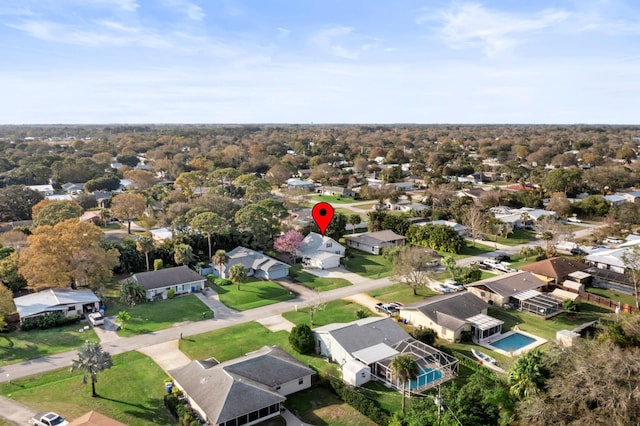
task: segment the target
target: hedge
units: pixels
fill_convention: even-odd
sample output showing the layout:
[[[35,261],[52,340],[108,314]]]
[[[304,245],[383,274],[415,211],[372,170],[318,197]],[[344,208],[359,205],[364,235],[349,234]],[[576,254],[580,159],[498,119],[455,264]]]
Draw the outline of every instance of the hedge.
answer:
[[[61,311],[55,311],[53,312],[48,312],[41,316],[26,318],[21,322],[21,329],[25,331],[35,329],[44,329],[76,323],[80,321],[80,316],[78,315],[65,316]]]
[[[340,379],[332,377],[329,382],[332,391],[342,400],[379,425],[383,426],[387,426],[390,420],[390,414],[385,410],[379,406],[377,402],[368,398],[360,393],[354,388],[346,384]]]

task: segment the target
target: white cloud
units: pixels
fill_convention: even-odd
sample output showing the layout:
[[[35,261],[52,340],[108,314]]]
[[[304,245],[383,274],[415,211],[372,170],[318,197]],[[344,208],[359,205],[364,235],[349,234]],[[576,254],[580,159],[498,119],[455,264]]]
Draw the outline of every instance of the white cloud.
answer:
[[[357,52],[351,50],[344,46],[342,43],[347,36],[351,35],[353,30],[351,27],[335,26],[330,28],[320,31],[311,37],[311,43],[325,51],[342,58],[349,59],[357,59],[358,55]]]
[[[198,5],[194,3],[187,0],[163,0],[163,4],[167,7],[174,9],[182,13],[189,19],[193,21],[202,21],[206,15],[203,9]]]
[[[567,11],[552,9],[546,9],[534,14],[521,14],[490,10],[477,3],[466,3],[464,4],[457,4],[448,9],[438,11],[434,17],[424,14],[417,18],[419,23],[434,19],[441,23],[440,36],[448,46],[454,49],[480,48],[487,56],[493,56],[505,51],[524,41],[532,34],[552,27],[567,20],[572,15]]]
[[[291,30],[284,28],[280,27],[276,28],[276,29],[278,33],[278,38],[287,38],[291,34]]]

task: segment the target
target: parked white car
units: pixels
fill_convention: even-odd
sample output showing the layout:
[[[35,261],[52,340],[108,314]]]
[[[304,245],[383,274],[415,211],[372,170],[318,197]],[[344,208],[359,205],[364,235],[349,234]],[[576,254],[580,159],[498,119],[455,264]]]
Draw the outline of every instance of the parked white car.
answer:
[[[576,217],[570,217],[566,220],[569,222],[576,223],[582,223],[582,220],[581,220]]]
[[[104,318],[101,313],[97,312],[89,314],[87,318],[91,325],[96,326],[103,325],[104,323]]]

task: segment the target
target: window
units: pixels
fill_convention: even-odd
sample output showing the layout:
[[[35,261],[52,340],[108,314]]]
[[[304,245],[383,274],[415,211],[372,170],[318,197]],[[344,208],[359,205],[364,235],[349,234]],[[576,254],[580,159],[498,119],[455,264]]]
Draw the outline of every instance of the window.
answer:
[[[281,389],[281,386],[276,386],[275,390],[277,391]]]
[[[366,372],[364,371],[361,372],[361,377],[364,378],[366,378]]]
[[[485,292],[483,291],[481,291],[480,294],[481,297],[485,297]]]
[[[76,310],[75,306],[69,306],[68,309],[68,311],[74,311]]]
[[[331,248],[332,246],[332,242],[327,242],[326,246],[327,248]]]
[[[302,385],[304,382],[304,378],[300,378],[298,382],[299,385]]]

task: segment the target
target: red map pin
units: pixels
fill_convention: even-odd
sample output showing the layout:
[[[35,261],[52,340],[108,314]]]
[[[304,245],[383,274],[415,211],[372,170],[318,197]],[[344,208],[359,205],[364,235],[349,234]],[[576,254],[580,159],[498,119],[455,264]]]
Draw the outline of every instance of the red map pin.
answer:
[[[323,236],[334,215],[334,210],[331,204],[325,202],[321,202],[314,205],[312,209],[312,216],[315,222],[319,228]]]

